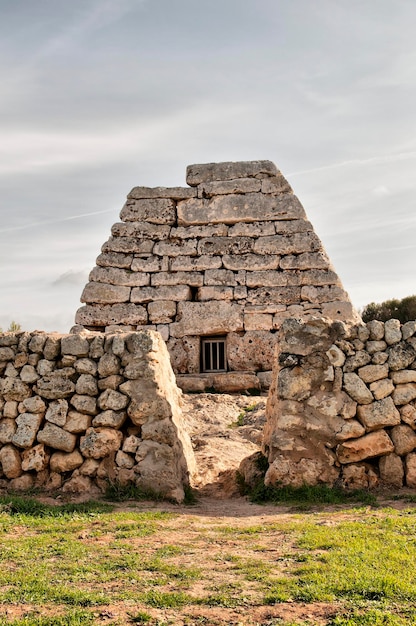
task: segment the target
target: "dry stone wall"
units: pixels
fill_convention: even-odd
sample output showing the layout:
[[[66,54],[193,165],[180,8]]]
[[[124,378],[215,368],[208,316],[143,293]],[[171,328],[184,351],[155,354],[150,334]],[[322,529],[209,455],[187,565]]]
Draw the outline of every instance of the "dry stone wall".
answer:
[[[411,321],[403,325],[397,320],[373,321],[366,324],[350,325],[321,318],[305,322],[294,319],[286,321],[281,328],[278,353],[266,410],[267,422],[265,427],[263,448],[270,464],[265,479],[266,483],[299,486],[303,484],[341,484],[349,488],[371,488],[381,485],[416,488],[416,322]]]
[[[89,329],[111,330],[115,324],[129,330],[149,328],[159,331],[167,344],[179,385],[189,390],[200,390],[212,386],[221,391],[234,391],[240,388],[267,386],[271,371],[277,330],[286,318],[322,315],[341,320],[355,319],[356,315],[349,299],[298,199],[281,173],[270,160],[192,165],[187,168],[187,188],[135,187],[129,194],[120,216],[122,222],[114,224],[110,239],[104,244],[81,298],[85,305],[77,311],[76,323]],[[201,376],[200,336],[226,336],[227,374]]]
[[[109,482],[124,485],[133,484],[143,489],[158,492],[179,501],[184,498],[184,489],[195,466],[190,440],[182,425],[180,397],[165,344],[158,333],[148,331],[112,334],[89,333],[61,335],[32,332],[0,334],[0,486],[16,490],[27,490],[34,487],[53,491],[93,493],[106,488]]]

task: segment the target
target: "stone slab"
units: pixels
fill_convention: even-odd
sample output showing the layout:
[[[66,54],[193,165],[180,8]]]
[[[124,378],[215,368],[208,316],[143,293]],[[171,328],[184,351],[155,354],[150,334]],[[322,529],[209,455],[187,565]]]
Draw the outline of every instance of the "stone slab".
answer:
[[[259,160],[255,161],[227,162],[199,164],[194,164],[187,166],[186,173],[186,180],[187,184],[193,187],[203,183],[214,181],[223,181],[250,177],[265,178],[271,176],[277,176],[279,172],[276,167],[271,161],[265,160]]]

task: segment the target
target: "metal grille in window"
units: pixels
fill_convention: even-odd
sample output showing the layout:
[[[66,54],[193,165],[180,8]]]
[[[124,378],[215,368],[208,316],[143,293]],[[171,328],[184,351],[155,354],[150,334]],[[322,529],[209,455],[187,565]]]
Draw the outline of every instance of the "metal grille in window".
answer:
[[[201,341],[201,371],[206,373],[213,372],[223,372],[227,371],[226,352],[226,339],[223,337],[212,337],[210,338],[203,338]]]

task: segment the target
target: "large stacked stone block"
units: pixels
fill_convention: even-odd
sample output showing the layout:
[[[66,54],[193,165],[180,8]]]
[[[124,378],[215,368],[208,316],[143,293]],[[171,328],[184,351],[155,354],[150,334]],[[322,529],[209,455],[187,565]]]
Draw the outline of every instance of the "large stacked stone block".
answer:
[[[227,374],[200,376],[200,336],[226,336],[228,371],[245,373],[241,385],[258,386],[263,378],[257,373],[270,371],[277,330],[285,319],[296,316],[303,318],[320,315],[342,320],[356,319],[356,314],[302,206],[284,177],[271,161],[249,161],[192,165],[187,168],[187,188],[137,187],[131,191],[121,212],[121,223],[114,224],[110,239],[104,244],[81,298],[85,305],[77,311],[76,323],[90,329],[104,330],[118,325],[130,330],[145,328],[157,329],[167,343],[179,384],[189,389],[217,386],[227,389]]]
[[[381,484],[396,487],[416,488],[416,322],[409,322],[403,325],[397,320],[373,321],[366,324],[350,325],[321,318],[308,321],[288,320],[282,326],[271,387],[266,410],[267,421],[264,433],[263,448],[270,464],[266,477],[267,484],[295,485],[325,483],[332,485],[338,483],[350,488],[371,488]]]
[[[105,490],[109,483],[124,485],[131,483],[143,489],[161,493],[180,502],[195,466],[190,440],[183,427],[179,394],[166,346],[158,333],[144,331],[113,334],[89,333],[62,335],[37,332],[0,333],[0,486],[16,490],[26,490],[34,487],[56,491],[93,493],[98,490]]]

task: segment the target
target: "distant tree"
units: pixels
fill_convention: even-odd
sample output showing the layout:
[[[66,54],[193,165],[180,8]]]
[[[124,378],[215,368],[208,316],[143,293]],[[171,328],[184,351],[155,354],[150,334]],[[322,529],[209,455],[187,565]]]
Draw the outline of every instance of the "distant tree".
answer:
[[[363,321],[366,322],[373,320],[386,321],[390,319],[399,319],[402,324],[408,321],[416,320],[416,295],[411,295],[400,300],[398,299],[393,299],[378,303],[373,302],[365,306],[361,314]]]
[[[7,328],[7,332],[19,332],[21,329],[21,325],[17,323],[14,321],[13,320],[10,324],[8,330]],[[3,331],[2,327],[1,329],[0,327],[0,333],[4,332]]]

